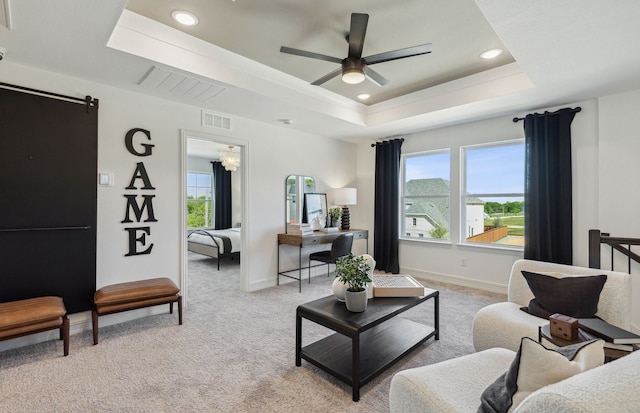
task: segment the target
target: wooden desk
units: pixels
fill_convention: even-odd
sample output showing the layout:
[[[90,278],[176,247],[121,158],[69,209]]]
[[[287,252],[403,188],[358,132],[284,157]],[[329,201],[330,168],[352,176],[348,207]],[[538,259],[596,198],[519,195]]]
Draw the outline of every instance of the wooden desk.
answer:
[[[304,247],[323,244],[330,244],[339,236],[346,233],[353,233],[354,240],[363,239],[366,241],[366,251],[368,254],[368,230],[351,229],[349,230],[341,230],[337,232],[325,233],[327,232],[316,231],[311,235],[299,235],[282,233],[278,234],[278,259],[277,263],[278,269],[278,274],[277,285],[279,285],[280,275],[297,280],[299,283],[299,291],[301,292],[302,269],[310,268],[302,266],[302,251]],[[282,271],[280,267],[280,245],[286,245],[297,246],[299,249],[298,253],[299,263],[298,268],[289,270]],[[288,274],[286,274],[298,270],[298,277]],[[309,282],[310,284],[310,275]]]

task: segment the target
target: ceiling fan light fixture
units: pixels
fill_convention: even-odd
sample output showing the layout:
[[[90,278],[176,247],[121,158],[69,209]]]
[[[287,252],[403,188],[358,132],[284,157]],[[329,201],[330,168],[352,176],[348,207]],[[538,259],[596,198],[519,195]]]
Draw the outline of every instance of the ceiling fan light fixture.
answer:
[[[342,78],[343,82],[350,84],[357,84],[363,82],[365,79],[364,69],[365,65],[362,59],[347,58],[342,61]]]
[[[484,59],[491,59],[495,58],[501,54],[502,54],[503,50],[498,48],[493,48],[495,49],[490,49],[485,51],[480,54],[480,57]]]
[[[343,83],[344,82],[350,84],[358,84],[364,81],[365,80],[365,76],[363,72],[357,69],[351,69],[347,71],[343,71],[342,76]]]
[[[196,16],[189,12],[181,10],[176,10],[171,13],[173,19],[177,22],[184,25],[189,26],[194,26],[198,24],[198,20]]]

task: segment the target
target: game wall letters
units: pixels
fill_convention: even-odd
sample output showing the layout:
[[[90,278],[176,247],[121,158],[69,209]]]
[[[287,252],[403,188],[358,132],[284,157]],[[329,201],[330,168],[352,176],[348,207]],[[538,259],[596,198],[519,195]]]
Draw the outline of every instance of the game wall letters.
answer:
[[[126,224],[130,223],[151,222],[157,222],[154,212],[153,205],[154,194],[149,194],[148,191],[155,191],[143,162],[138,162],[129,184],[125,189],[132,192],[125,193],[126,203],[125,218],[120,222]],[[128,251],[124,256],[130,256],[150,254],[154,244],[147,239],[151,236],[151,226],[146,226],[132,226],[123,228],[128,234]],[[151,135],[149,131],[141,128],[134,128],[127,132],[125,138],[125,146],[130,153],[138,157],[146,157],[152,155],[153,144],[144,143],[144,139],[151,142]],[[142,142],[134,142],[134,138],[143,139]]]

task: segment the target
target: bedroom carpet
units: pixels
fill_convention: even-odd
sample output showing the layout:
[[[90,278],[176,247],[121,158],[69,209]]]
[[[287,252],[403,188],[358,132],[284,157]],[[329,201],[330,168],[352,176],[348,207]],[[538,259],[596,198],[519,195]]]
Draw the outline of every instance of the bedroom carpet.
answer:
[[[298,293],[297,282],[250,293],[239,292],[239,265],[223,259],[219,273],[214,260],[191,253],[189,267],[189,302],[184,315],[184,325],[178,327],[176,315],[160,314],[100,329],[100,345],[93,346],[90,331],[71,336],[70,356],[62,357],[62,343],[56,340],[0,353],[0,412],[350,412],[388,412],[388,386],[393,375],[400,370],[433,363],[473,352],[471,337],[471,321],[476,311],[487,304],[504,300],[505,296],[439,283],[424,283],[440,290],[441,329],[439,341],[429,340],[362,388],[360,402],[352,403],[350,387],[304,361],[301,367],[295,367],[295,310],[297,305],[330,294],[333,277],[313,277],[311,285],[303,283],[302,293]],[[305,320],[303,324],[303,345],[328,335],[329,331]],[[404,313],[409,319],[432,321],[432,305],[426,303]]]

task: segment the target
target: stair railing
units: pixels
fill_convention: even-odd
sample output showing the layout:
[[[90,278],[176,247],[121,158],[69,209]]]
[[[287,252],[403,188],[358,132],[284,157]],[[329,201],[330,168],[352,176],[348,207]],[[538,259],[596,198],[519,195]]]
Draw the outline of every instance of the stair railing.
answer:
[[[611,270],[614,271],[614,251],[618,251],[627,257],[628,263],[628,273],[631,273],[631,268],[632,260],[636,262],[640,263],[640,256],[631,250],[631,245],[640,245],[640,239],[636,238],[616,237],[611,237],[609,233],[604,233],[599,230],[591,229],[589,232],[589,267],[600,269],[601,267],[601,244],[608,244],[611,248]]]

